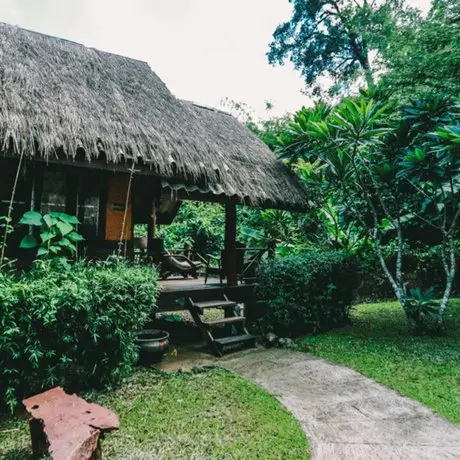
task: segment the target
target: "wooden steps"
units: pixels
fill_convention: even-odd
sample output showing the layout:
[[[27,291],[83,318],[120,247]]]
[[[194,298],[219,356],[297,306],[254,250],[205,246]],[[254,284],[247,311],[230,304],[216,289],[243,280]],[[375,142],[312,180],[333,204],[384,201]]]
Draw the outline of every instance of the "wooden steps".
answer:
[[[231,317],[214,320],[208,321],[206,321],[202,323],[210,327],[219,325],[224,324],[233,324],[241,322],[245,323],[245,317],[241,316],[235,316]]]
[[[214,300],[196,302],[191,298],[188,299],[188,308],[196,324],[202,332],[206,340],[211,351],[218,356],[222,356],[225,352],[245,347],[251,347],[255,346],[255,338],[247,330],[245,326],[245,317],[238,314],[237,309],[238,303],[231,301],[223,294],[223,298]],[[208,308],[215,308],[222,309],[225,315],[223,318],[207,321],[202,320],[203,311]],[[213,329],[217,326],[224,326],[228,336],[219,338],[215,336],[215,332]]]
[[[223,352],[244,347],[251,348],[256,346],[256,338],[249,334],[243,334],[241,335],[234,335],[230,337],[225,337],[221,339],[214,339],[217,345]]]
[[[206,301],[193,303],[194,307],[201,310],[208,308],[233,308],[237,306],[237,304],[238,303],[227,300],[213,300],[209,301]]]

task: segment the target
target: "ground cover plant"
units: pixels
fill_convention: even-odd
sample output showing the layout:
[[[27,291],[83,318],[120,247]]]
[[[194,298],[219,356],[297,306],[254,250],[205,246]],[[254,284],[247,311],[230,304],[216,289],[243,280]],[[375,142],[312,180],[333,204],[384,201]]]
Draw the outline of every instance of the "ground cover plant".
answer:
[[[20,246],[23,249],[32,249],[37,250],[36,256],[46,258],[69,254],[74,255],[77,251],[77,243],[84,241],[83,237],[75,231],[76,226],[80,223],[76,217],[60,212],[53,212],[43,215],[34,211],[28,211],[23,216],[19,223],[30,228],[37,229],[38,238],[32,233],[23,237]]]
[[[351,315],[351,326],[320,335],[307,337],[299,341],[302,350],[312,352],[318,356],[353,368],[365,375],[400,392],[405,395],[421,402],[456,424],[460,423],[460,301],[454,298],[451,303],[444,334],[436,336],[414,336],[410,334],[404,314],[396,302],[384,302],[355,306]]]
[[[205,458],[251,459],[308,459],[308,443],[297,421],[269,394],[252,383],[221,369],[214,369],[200,373],[163,374],[142,369],[126,380],[118,390],[93,396],[94,400],[117,412],[120,418],[121,426],[120,431],[109,434],[103,442],[103,451],[105,458],[115,459],[144,458],[180,459]],[[0,419],[0,457],[6,460],[21,460],[30,458],[30,442],[27,424],[24,417]]]

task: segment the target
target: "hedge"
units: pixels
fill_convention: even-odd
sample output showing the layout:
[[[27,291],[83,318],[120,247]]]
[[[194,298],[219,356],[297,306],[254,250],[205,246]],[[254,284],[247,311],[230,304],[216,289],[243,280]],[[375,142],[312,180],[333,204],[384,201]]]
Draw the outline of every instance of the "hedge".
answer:
[[[256,294],[259,301],[258,317],[264,329],[270,329],[278,335],[287,336],[296,336],[310,332],[317,332],[344,325],[348,319],[348,312],[353,299],[353,295],[356,284],[356,259],[340,251],[333,251],[323,252],[314,250],[300,254],[267,261],[261,265],[258,274]]]
[[[158,292],[157,273],[150,267],[135,266],[116,260],[94,263],[79,263],[72,265],[59,260],[52,262],[36,262],[32,270],[25,274],[19,275],[0,274],[0,324],[2,332],[0,336],[0,404],[8,406],[12,410],[23,397],[57,385],[73,391],[109,386],[117,382],[131,371],[137,359],[137,351],[134,341],[134,332],[146,322],[154,311]]]

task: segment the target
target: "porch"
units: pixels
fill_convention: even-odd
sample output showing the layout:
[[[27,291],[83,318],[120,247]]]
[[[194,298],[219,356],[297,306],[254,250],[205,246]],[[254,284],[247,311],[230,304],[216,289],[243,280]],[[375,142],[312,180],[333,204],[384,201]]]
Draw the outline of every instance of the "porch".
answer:
[[[174,256],[178,249],[160,246],[161,239],[156,238],[157,227],[170,225],[184,200],[218,203],[225,207],[224,242],[220,255],[223,262],[220,268],[221,276],[228,285],[238,285],[238,251],[236,238],[237,210],[238,199],[212,195],[210,191],[203,193],[172,190],[166,181],[153,174],[148,174],[144,171],[136,171],[135,175],[129,173],[126,166],[114,165],[110,171],[96,161],[91,164],[50,161],[46,163],[40,159],[33,159],[20,162],[10,157],[2,159],[0,171],[0,215],[8,215],[11,198],[13,222],[18,222],[24,212],[31,210],[46,214],[52,212],[62,212],[78,217],[77,231],[84,237],[84,241],[78,244],[78,257],[93,259],[104,259],[123,245],[123,255],[133,259],[140,247],[158,266],[166,249]],[[24,226],[16,226],[15,231],[8,237],[7,257],[18,260],[26,267],[34,257],[31,251],[20,249],[20,241],[30,230]],[[179,295],[177,291],[189,292],[192,280],[175,279],[165,284],[169,297]],[[194,291],[208,290],[218,284],[220,280],[209,280],[207,287],[202,279],[195,282]],[[135,227],[145,227],[145,237],[136,237]],[[16,192],[12,198],[11,189]]]
[[[217,356],[222,356],[225,352],[247,346],[251,347],[255,345],[255,337],[250,334],[246,327],[246,321],[253,311],[252,307],[255,303],[254,284],[238,284],[232,285],[227,282],[222,282],[217,278],[208,279],[207,285],[203,276],[196,279],[170,279],[160,281],[161,292],[157,301],[158,313],[188,311],[194,324],[207,343],[209,350]],[[186,338],[190,334],[182,329],[181,338]],[[171,325],[170,323],[163,328],[168,328],[172,334]],[[181,324],[187,324],[180,320]]]
[[[33,210],[45,214],[51,212],[63,212],[78,217],[79,223],[77,230],[85,239],[78,245],[78,257],[92,259],[104,259],[118,250],[125,257],[142,260],[144,264],[156,265],[160,271],[162,291],[157,302],[160,311],[189,310],[214,354],[221,355],[227,349],[245,344],[253,345],[254,339],[245,327],[246,317],[241,314],[240,304],[251,305],[254,294],[253,276],[249,282],[249,275],[255,272],[255,265],[269,249],[241,248],[237,241],[237,201],[234,197],[216,196],[210,192],[200,193],[181,190],[175,191],[157,177],[140,173],[100,170],[92,167],[82,167],[28,160],[22,164],[5,158],[0,174],[0,214],[4,207],[9,205],[8,194],[12,184],[16,184],[17,194],[12,206],[18,214],[14,219],[18,219],[24,210]],[[193,260],[177,249],[164,247],[164,239],[157,237],[157,228],[171,223],[184,200],[207,201],[221,204],[225,210],[225,219],[222,223],[223,240],[219,255],[205,256],[193,248],[189,249],[199,258]],[[29,230],[24,226],[18,228],[11,237],[8,256],[19,260],[25,268],[35,255],[19,248],[18,240]],[[203,312],[208,309],[220,309],[222,317],[208,321],[204,320]],[[223,338],[214,335],[214,330],[223,327],[228,335]],[[136,235],[136,226],[140,226],[146,231],[142,237]],[[206,284],[204,278],[192,278],[198,274],[207,274],[208,278]]]
[[[158,302],[159,312],[174,311],[178,311],[187,309],[186,303],[188,298],[192,297],[195,301],[206,301],[221,298],[225,295],[232,301],[245,304],[246,309],[250,308],[250,304],[254,299],[254,284],[244,284],[232,285],[225,281],[221,284],[219,278],[210,278],[206,285],[202,276],[197,279],[192,279],[174,278],[160,281],[161,290]]]

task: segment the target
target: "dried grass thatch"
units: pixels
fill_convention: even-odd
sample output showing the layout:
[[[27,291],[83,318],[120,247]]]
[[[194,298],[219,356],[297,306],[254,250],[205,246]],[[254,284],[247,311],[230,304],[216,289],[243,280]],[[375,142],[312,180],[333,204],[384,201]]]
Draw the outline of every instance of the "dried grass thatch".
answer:
[[[74,159],[83,152],[87,162],[103,158],[108,164],[133,161],[151,169],[153,174],[180,183],[232,197],[249,204],[302,209],[306,207],[305,192],[296,179],[250,131],[230,116],[217,111],[200,108],[176,99],[146,63],[93,49],[65,40],[48,36],[0,23],[0,145],[2,150],[50,159],[66,157]]]

